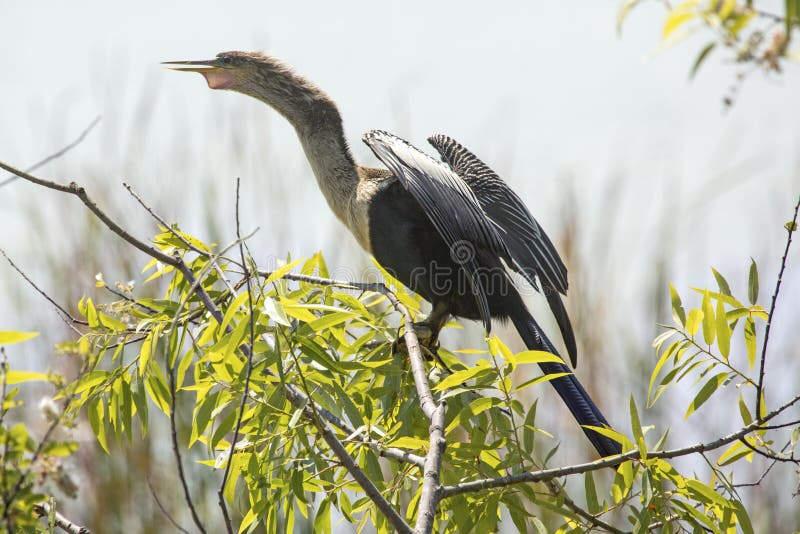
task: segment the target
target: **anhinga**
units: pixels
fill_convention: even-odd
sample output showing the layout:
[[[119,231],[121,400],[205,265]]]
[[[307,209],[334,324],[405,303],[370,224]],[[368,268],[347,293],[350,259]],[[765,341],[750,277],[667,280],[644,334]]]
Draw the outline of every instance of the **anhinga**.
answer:
[[[202,73],[210,88],[234,90],[262,101],[283,115],[294,127],[323,194],[334,213],[347,226],[362,247],[400,281],[432,303],[432,312],[424,323],[430,340],[434,340],[450,315],[482,321],[488,333],[492,319],[511,320],[528,348],[558,354],[526,307],[508,272],[508,268],[522,275],[535,288],[541,287],[558,323],[574,367],[577,358],[573,331],[560,297],[567,289],[566,269],[550,240],[519,198],[490,168],[457,142],[441,134],[428,139],[442,157],[441,163],[399,138],[382,131],[370,131],[362,138],[389,170],[357,166],[345,140],[341,116],[332,98],[273,56],[236,51],[220,53],[214,60],[170,62],[174,69]],[[570,373],[550,381],[580,425],[604,427],[609,424],[569,368],[562,363],[544,363],[539,365],[545,374]],[[602,456],[620,453],[620,445],[608,438],[584,427],[585,433]]]

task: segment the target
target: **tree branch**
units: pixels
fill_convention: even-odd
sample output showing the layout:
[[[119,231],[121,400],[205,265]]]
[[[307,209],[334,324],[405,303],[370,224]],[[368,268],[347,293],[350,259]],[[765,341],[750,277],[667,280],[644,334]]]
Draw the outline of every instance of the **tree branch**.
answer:
[[[97,116],[81,133],[75,140],[58,151],[37,162],[25,171],[29,173],[34,171],[52,161],[60,157],[81,143],[91,131],[99,122],[101,120],[101,116]],[[14,181],[20,177],[17,175],[13,175],[0,182],[0,188]]]
[[[442,499],[466,493],[523,483],[529,483],[545,481],[564,476],[583,473],[609,467],[614,467],[626,461],[640,459],[640,453],[637,449],[626,453],[608,457],[592,462],[557,468],[532,471],[499,477],[460,483],[442,488]],[[733,433],[709,442],[701,443],[686,447],[664,451],[648,451],[647,458],[661,458],[666,459],[714,450],[738,440],[750,433],[763,429],[762,423],[770,420],[800,401],[800,394],[760,419],[750,424]]]
[[[56,526],[71,534],[91,534],[91,531],[87,528],[76,524],[69,520],[57,511],[52,509],[51,505],[46,502],[33,505],[34,512],[40,517],[50,517],[51,512],[54,516]]]
[[[435,409],[431,417],[429,450],[426,457],[423,475],[423,480],[416,525],[416,533],[421,534],[427,534],[431,532],[441,496],[440,473],[443,455],[446,445],[444,433],[445,423],[446,404],[443,400]]]
[[[767,354],[767,348],[777,300],[779,293],[790,247],[792,240],[792,236],[797,227],[798,210],[800,209],[800,195],[795,206],[793,218],[790,224],[786,226],[788,233],[784,252],[779,270],[774,292],[773,292],[769,314],[765,330],[765,336],[760,359],[759,377],[756,392],[756,410],[755,412],[757,419],[761,412],[762,397],[765,372],[765,366]]]

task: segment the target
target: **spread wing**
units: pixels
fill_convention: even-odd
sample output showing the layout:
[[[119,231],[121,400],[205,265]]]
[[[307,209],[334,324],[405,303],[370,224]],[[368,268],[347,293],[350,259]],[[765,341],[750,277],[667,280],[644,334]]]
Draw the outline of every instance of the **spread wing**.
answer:
[[[456,141],[444,135],[435,135],[427,139],[441,155],[443,160],[464,180],[473,191],[484,211],[503,231],[502,237],[516,265],[512,267],[525,277],[536,287],[532,274],[537,276],[545,289],[551,288],[565,295],[568,286],[567,277],[567,270],[553,244],[517,194],[490,168],[472,153]]]
[[[560,329],[573,365],[577,364],[577,349],[573,330],[559,293],[566,294],[568,285],[566,268],[551,241],[519,197],[497,174],[476,156],[452,138],[442,135],[434,135],[428,139],[451,169],[470,187],[484,211],[500,230],[501,236],[513,260],[509,265],[521,274],[537,289],[537,276]]]
[[[464,244],[493,251],[500,257],[508,258],[509,254],[496,226],[484,211],[475,193],[459,175],[444,164],[425,154],[404,140],[385,132],[376,130],[365,133],[363,140],[375,154],[394,174],[405,188],[418,202],[438,232],[453,252],[454,259]],[[489,309],[485,289],[482,284],[475,256],[473,252],[465,257],[461,264],[466,272],[486,330],[490,332],[491,326]]]

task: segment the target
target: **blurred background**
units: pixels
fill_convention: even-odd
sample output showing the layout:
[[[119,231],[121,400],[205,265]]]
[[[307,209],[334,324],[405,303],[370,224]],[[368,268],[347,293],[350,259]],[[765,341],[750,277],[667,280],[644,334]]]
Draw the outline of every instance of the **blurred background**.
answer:
[[[715,287],[711,264],[727,277],[735,294],[745,295],[750,257],[757,261],[761,276],[761,303],[768,308],[785,240],[784,228],[800,191],[800,107],[796,98],[800,70],[792,64],[782,75],[751,74],[740,87],[730,108],[723,105],[739,71],[723,54],[709,60],[692,83],[687,80],[690,67],[704,41],[694,37],[666,51],[658,48],[665,9],[656,3],[641,5],[629,16],[621,35],[616,30],[617,1],[563,2],[350,2],[260,3],[164,2],[1,3],[0,106],[0,160],[23,169],[69,143],[99,114],[103,119],[82,144],[36,173],[59,182],[79,181],[121,223],[143,239],[157,232],[152,222],[120,184],[128,181],[163,217],[208,242],[229,243],[234,237],[235,178],[241,177],[243,229],[261,228],[249,245],[262,265],[291,255],[304,258],[321,249],[334,273],[358,276],[370,261],[326,206],[291,127],[264,105],[235,93],[211,92],[200,76],[168,72],[159,61],[208,58],[223,50],[263,50],[280,57],[325,89],[339,104],[357,161],[378,164],[359,139],[364,130],[387,129],[422,147],[431,133],[447,133],[468,146],[513,186],[557,244],[570,270],[569,311],[579,339],[579,376],[613,424],[628,429],[628,393],[633,391],[641,408],[656,355],[650,344],[661,323],[670,323],[668,285],[671,281],[691,307],[700,303],[687,287]],[[57,301],[72,307],[83,294],[102,301],[108,296],[94,286],[96,272],[108,281],[141,281],[145,255],[131,252],[74,199],[18,180],[0,189],[0,247]],[[148,480],[168,508],[182,517],[172,459],[154,414],[152,434],[117,457],[103,456],[86,427],[74,430],[82,444],[79,497],[59,504],[71,519],[90,526],[112,525],[138,532],[161,532],[164,522],[148,489]],[[68,362],[53,356],[53,345],[72,336],[49,305],[3,262],[0,271],[0,330],[39,330],[40,338],[10,350],[12,368],[69,370]],[[800,351],[794,326],[800,304],[800,283],[793,251],[771,338],[768,403],[775,405],[796,389]],[[672,429],[669,446],[685,445],[739,428],[739,414],[715,411],[712,404],[684,421],[690,385],[667,392],[642,422]],[[745,493],[758,531],[795,530],[800,523],[800,513],[792,494],[798,481],[791,468],[778,464],[766,482]],[[540,389],[539,422],[563,441],[555,462],[564,464],[592,458],[581,434],[549,389]],[[468,324],[465,330],[447,332],[446,344],[454,348],[480,345],[480,326]],[[756,459],[750,470],[740,466],[736,476],[756,480],[766,464]],[[550,332],[556,332],[539,297],[529,299]],[[497,330],[517,350],[522,345],[511,331]],[[196,485],[217,483],[198,468]],[[32,407],[29,424],[40,425]]]

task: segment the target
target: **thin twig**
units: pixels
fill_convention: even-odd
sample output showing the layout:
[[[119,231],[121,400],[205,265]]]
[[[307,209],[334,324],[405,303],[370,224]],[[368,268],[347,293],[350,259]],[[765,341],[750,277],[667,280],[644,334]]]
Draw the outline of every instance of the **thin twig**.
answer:
[[[55,519],[55,525],[70,534],[91,534],[91,531],[87,528],[76,524],[65,517],[57,511],[53,510],[48,502],[44,502],[33,505],[34,512],[40,517],[49,517],[52,512]]]
[[[153,498],[157,506],[162,513],[173,526],[179,531],[184,534],[189,534],[189,532],[179,524],[177,522],[168,512],[160,500],[150,480],[148,478],[147,482]]]
[[[13,269],[14,269],[39,293],[59,311],[67,319],[74,324],[88,325],[88,322],[75,318],[64,308],[60,305],[45,292],[36,285],[9,257],[3,249],[0,249],[0,252]],[[78,330],[72,327],[79,335],[83,335]]]
[[[759,378],[756,390],[756,418],[760,417],[762,400],[766,358],[767,354],[767,348],[777,300],[779,293],[790,247],[792,240],[792,235],[796,230],[798,214],[800,207],[800,195],[795,206],[793,218],[790,225],[786,225],[788,233],[784,252],[779,270],[774,292],[773,292],[769,314],[765,330],[765,334],[760,361]]]
[[[60,157],[73,148],[82,142],[85,138],[98,123],[102,117],[98,115],[81,133],[75,140],[60,150],[46,157],[27,169],[26,172],[30,173],[45,165],[51,161]],[[13,175],[0,182],[0,188],[14,181],[20,177],[16,175]]]
[[[616,466],[626,461],[640,459],[640,454],[638,450],[633,450],[626,453],[608,457],[592,462],[557,468],[534,471],[461,483],[442,488],[442,499],[465,493],[474,492],[521,483],[528,483],[544,481],[569,475],[578,474]],[[761,424],[772,419],[793,405],[800,401],[800,395],[798,395],[767,415],[759,421],[755,421],[730,434],[709,442],[701,443],[682,448],[663,451],[648,451],[648,458],[661,458],[666,459],[714,450],[733,442],[755,431],[761,430]]]
[[[240,211],[240,178],[236,180],[236,200],[235,207],[236,233],[239,244],[239,250],[242,264],[246,270],[245,274],[247,286],[249,311],[249,345],[252,349],[248,351],[246,367],[244,388],[232,440],[224,473],[218,494],[220,504],[229,534],[233,534],[233,528],[229,518],[224,496],[224,489],[230,474],[231,465],[243,418],[249,393],[252,365],[255,330],[252,282],[244,252],[243,240],[241,238]]]
[[[12,173],[32,183],[57,191],[74,195],[114,233],[131,245],[148,255],[168,265],[179,268],[182,263],[180,259],[164,253],[152,246],[134,237],[113,220],[89,197],[84,188],[75,182],[65,185],[39,178],[0,161],[0,168]]]
[[[137,192],[133,190],[132,186],[123,181],[123,185],[127,190],[151,216],[159,222],[162,226],[191,250],[205,257],[211,256],[211,253],[200,249],[194,245],[179,232],[175,231],[170,224],[167,223],[165,219],[156,213],[153,208],[146,204],[142,198]]]

